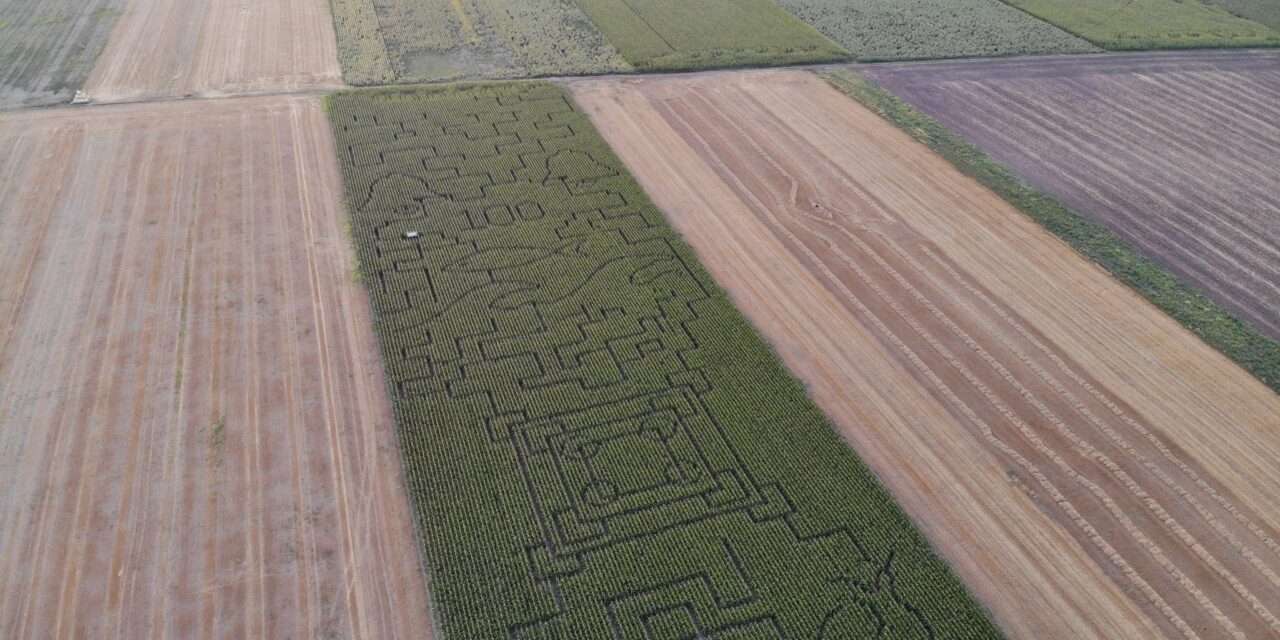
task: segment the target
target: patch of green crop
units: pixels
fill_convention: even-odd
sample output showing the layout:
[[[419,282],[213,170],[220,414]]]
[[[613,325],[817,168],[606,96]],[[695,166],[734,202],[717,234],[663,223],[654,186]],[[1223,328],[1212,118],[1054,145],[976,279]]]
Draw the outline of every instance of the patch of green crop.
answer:
[[[30,22],[31,26],[44,26],[61,24],[69,22],[72,18],[71,14],[63,12],[46,14]]]
[[[393,82],[396,76],[380,28],[380,21],[373,5],[369,0],[330,0],[337,39],[337,51],[345,82],[354,85],[386,84]]]
[[[1003,0],[1003,1],[1107,49],[1118,50],[1213,47],[1280,46],[1280,32],[1258,23],[1232,15],[1222,8],[1194,0]]]
[[[849,59],[849,53],[814,29],[789,14],[771,0],[610,0],[576,0],[595,24],[634,67],[642,71],[672,71],[710,68],[830,62]]]
[[[331,0],[338,36],[341,62],[347,82],[358,85],[482,78],[508,78],[599,74],[631,71],[631,67],[594,26],[573,0]]]
[[[1280,393],[1280,344],[1273,340],[1161,267],[1103,225],[1069,208],[1050,195],[1031,185],[961,136],[868,79],[849,70],[832,70],[819,73],[833,86],[854,98],[931,149],[962,172],[999,195],[1049,231],[1104,268],[1114,277],[1164,311],[1206,342],[1243,367],[1272,389]]]
[[[781,6],[851,52],[861,60],[904,60],[1065,53],[1083,53],[1099,51],[1093,44],[996,0],[777,0]]]
[[[1218,6],[1236,16],[1257,22],[1275,30],[1280,30],[1280,0],[1204,0],[1209,3]]]
[[[440,629],[449,640],[645,638],[997,638],[999,633],[948,568],[715,283],[563,89],[544,81],[348,91],[328,97],[353,223],[351,231],[364,272],[395,411],[402,458]]]

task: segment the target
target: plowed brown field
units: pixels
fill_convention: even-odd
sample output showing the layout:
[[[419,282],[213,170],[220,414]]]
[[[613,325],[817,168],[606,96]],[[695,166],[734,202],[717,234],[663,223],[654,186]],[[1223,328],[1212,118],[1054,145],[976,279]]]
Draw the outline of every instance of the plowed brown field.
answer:
[[[1059,57],[870,66],[859,70],[962,135],[1037,186],[1048,191],[1079,212],[1105,224],[1161,264],[1276,340],[1280,340],[1280,51],[1203,51],[1106,55],[1086,59]]]
[[[1280,629],[1280,435],[1280,398],[1011,207],[895,128],[813,76],[796,70],[571,82],[577,98],[637,177],[842,430],[1010,634],[1024,638],[1271,637]]]
[[[367,299],[350,275],[354,263],[343,228],[343,192],[328,123],[318,98],[278,97],[26,112],[0,118],[0,291],[0,638],[421,638],[430,635],[426,598]]]
[[[247,2],[243,0],[129,0],[84,88],[93,101],[108,102],[167,96],[261,93],[310,88],[329,88],[343,85],[336,50],[336,40],[327,0],[273,0],[269,2]]]

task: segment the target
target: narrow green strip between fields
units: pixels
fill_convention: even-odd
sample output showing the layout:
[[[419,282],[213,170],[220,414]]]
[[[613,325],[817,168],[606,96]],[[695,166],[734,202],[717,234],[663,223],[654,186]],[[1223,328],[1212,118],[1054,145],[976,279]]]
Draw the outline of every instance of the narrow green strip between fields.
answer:
[[[850,70],[826,70],[818,73],[839,90],[854,98],[928,147],[960,170],[1000,196],[1182,324],[1207,343],[1239,364],[1276,392],[1280,394],[1280,344],[1260,332],[1161,267],[1103,225],[1069,208],[1050,195],[1032,186],[958,134],[868,79]]]
[[[347,91],[328,98],[353,220],[351,229],[370,298],[395,410],[403,462],[440,628],[446,640],[536,639],[997,638],[993,623],[696,259],[563,89],[543,81]]]

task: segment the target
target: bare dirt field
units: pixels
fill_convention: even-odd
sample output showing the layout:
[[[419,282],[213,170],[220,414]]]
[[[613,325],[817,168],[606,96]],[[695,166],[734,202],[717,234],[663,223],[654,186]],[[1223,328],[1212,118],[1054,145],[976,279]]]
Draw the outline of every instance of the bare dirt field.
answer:
[[[578,102],[714,274],[1010,635],[1019,638],[1273,637],[1280,627],[1280,459],[1280,397],[1005,203],[886,122],[807,72],[766,71],[693,76],[570,82]]]
[[[1163,265],[1276,340],[1280,338],[1280,51],[1108,55],[1086,60],[1060,58],[873,66],[858,70],[959,133],[1027,179],[1081,213],[1102,222]]]
[[[248,2],[244,0],[129,0],[84,89],[98,103],[166,96],[262,93],[307,88],[328,88],[342,86],[334,29],[327,0],[272,0],[268,2]]]
[[[328,122],[317,97],[277,97],[49,110],[0,116],[0,217],[0,471],[0,637],[11,638],[423,638],[431,635],[427,601],[367,299],[352,275],[354,264],[344,227],[343,192]]]

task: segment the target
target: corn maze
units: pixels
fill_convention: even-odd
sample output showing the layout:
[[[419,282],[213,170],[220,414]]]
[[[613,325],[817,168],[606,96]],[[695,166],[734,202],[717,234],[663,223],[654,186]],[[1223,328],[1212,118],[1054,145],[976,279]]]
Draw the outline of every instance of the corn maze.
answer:
[[[565,93],[549,82],[349,91],[328,98],[353,218],[352,230],[389,377],[406,473],[440,628],[446,638],[985,638],[999,635],[985,614],[696,260]]]

